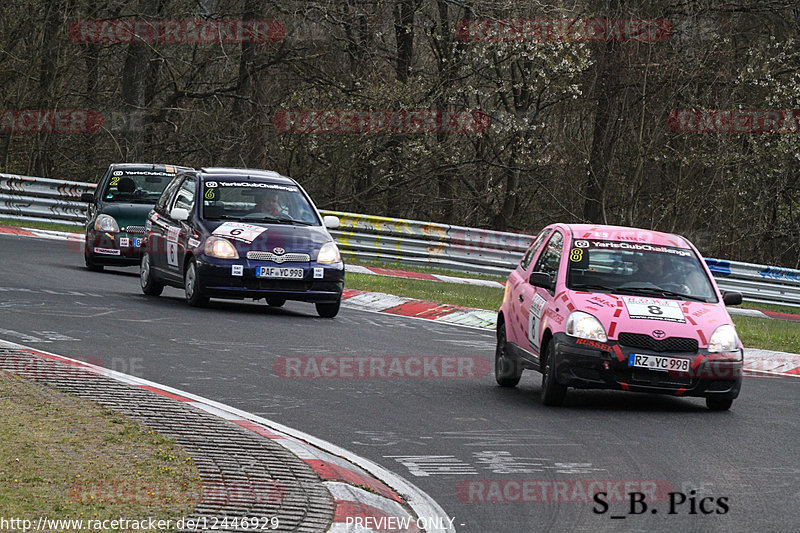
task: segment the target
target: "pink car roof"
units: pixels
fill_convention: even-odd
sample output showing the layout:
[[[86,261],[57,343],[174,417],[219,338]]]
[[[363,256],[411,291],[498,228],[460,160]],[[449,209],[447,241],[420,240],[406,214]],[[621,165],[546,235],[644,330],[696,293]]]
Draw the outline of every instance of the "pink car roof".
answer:
[[[682,237],[677,235],[655,231],[635,228],[607,225],[588,224],[564,224],[563,226],[571,231],[574,239],[591,239],[636,242],[662,246],[670,246],[684,248],[692,248],[690,244]]]

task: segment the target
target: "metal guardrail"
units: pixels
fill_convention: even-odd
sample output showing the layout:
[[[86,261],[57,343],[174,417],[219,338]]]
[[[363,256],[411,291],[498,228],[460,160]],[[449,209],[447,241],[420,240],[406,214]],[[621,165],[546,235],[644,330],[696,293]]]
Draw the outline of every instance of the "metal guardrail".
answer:
[[[0,217],[25,221],[41,221],[72,225],[81,225],[85,222],[87,205],[79,200],[83,192],[94,192],[95,184],[31,177],[0,173]]]
[[[516,266],[535,237],[528,235],[417,221],[323,210],[323,214],[337,216],[341,222],[339,228],[331,231],[343,254],[365,259],[388,261],[415,266],[435,267],[474,273],[495,274],[505,276]]]
[[[800,307],[800,270],[772,266],[705,258],[707,263],[720,289],[725,290],[734,290],[742,293],[746,300],[765,303],[778,303]]]
[[[339,216],[340,227],[331,231],[345,257],[397,263],[412,266],[434,267],[470,273],[494,274],[505,277],[519,262],[535,236],[410,220],[398,219],[333,211],[322,211],[326,215]],[[79,201],[80,194],[94,191],[95,184],[4,174],[0,174],[0,218],[82,225],[85,219],[86,204]],[[745,299],[757,302],[782,304],[800,307],[800,270],[705,258],[721,290],[741,291]]]

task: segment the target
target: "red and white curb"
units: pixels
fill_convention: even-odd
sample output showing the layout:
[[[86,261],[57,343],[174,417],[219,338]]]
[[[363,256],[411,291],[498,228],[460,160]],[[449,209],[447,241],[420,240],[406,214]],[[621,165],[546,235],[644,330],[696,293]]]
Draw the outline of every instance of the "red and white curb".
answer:
[[[504,289],[506,284],[499,281],[476,279],[420,272],[415,272],[409,271],[368,266],[346,264],[346,272],[361,274],[377,275],[402,278],[444,282],[482,286]]]
[[[745,375],[762,376],[777,376],[800,377],[800,354],[795,354],[775,351],[745,348],[745,362],[744,367]]]
[[[17,349],[74,367],[84,368],[88,373],[107,377],[201,409],[274,441],[308,464],[320,477],[333,498],[336,507],[332,526],[326,531],[338,533],[367,533],[387,530],[409,532],[419,532],[418,525],[424,525],[426,533],[455,533],[452,522],[442,508],[427,494],[404,479],[369,460],[321,439],[270,420],[194,394],[81,361],[6,341],[0,339],[0,347]],[[416,516],[408,512],[404,506],[410,507]],[[363,526],[369,523],[373,528]]]
[[[44,238],[54,240],[74,240],[83,242],[85,239],[85,235],[81,233],[76,233],[48,230],[28,228],[18,228],[14,227],[0,226],[0,234],[5,234],[29,237]]]
[[[382,293],[345,289],[342,295],[342,303],[347,307],[376,312],[430,320],[437,322],[481,329],[494,329],[496,325],[496,311],[461,307],[447,304],[419,300]]]
[[[800,315],[770,311],[764,311],[752,309],[736,308],[729,307],[728,309],[729,314],[733,315],[746,316],[765,319],[779,319],[783,320],[796,321],[800,322]]]

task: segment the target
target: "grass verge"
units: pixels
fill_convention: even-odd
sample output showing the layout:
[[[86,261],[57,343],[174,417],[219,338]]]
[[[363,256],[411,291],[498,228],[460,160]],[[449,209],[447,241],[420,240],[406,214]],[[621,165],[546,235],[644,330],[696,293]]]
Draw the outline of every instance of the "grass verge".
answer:
[[[415,272],[421,272],[433,274],[441,274],[453,277],[497,281],[504,283],[508,276],[465,272],[438,268],[434,268],[403,264],[398,262],[367,261],[358,258],[342,250],[342,254],[347,264],[375,267],[408,271]]]
[[[462,284],[410,279],[364,274],[347,273],[345,283],[347,288],[353,289],[388,293],[394,295],[431,301],[466,307],[497,310],[502,302],[504,290],[499,288],[467,285]]]
[[[754,309],[764,311],[769,311],[799,315],[800,315],[800,307],[794,306],[771,304],[744,301],[739,307],[749,309]]]
[[[800,353],[800,324],[791,321],[763,319],[743,316],[732,316],[735,325],[740,338],[746,347],[795,353]]]
[[[55,519],[117,519],[177,518],[188,516],[199,500],[201,490],[197,470],[192,461],[176,443],[130,419],[88,401],[67,394],[45,385],[0,372],[0,508],[5,516],[37,521],[40,516]]]
[[[84,227],[80,226],[34,221],[24,221],[12,219],[8,219],[0,218],[0,226],[37,229],[68,232],[73,233],[84,233]]]

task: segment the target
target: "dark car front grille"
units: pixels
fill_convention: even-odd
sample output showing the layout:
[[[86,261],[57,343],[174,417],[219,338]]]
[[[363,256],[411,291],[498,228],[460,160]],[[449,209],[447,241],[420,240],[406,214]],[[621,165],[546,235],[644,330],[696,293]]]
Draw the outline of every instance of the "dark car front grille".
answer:
[[[655,339],[649,335],[645,334],[623,332],[619,334],[618,338],[620,345],[635,348],[645,349],[658,352],[696,352],[698,348],[698,343],[696,339],[677,337],[671,337],[660,340]]]
[[[269,261],[279,264],[286,262],[310,262],[310,255],[305,253],[287,253],[280,255],[271,252],[263,251],[248,251],[246,255],[248,259],[256,260]]]
[[[126,227],[124,231],[128,233],[139,234],[145,234],[145,227],[143,226],[134,225],[130,225]]]

